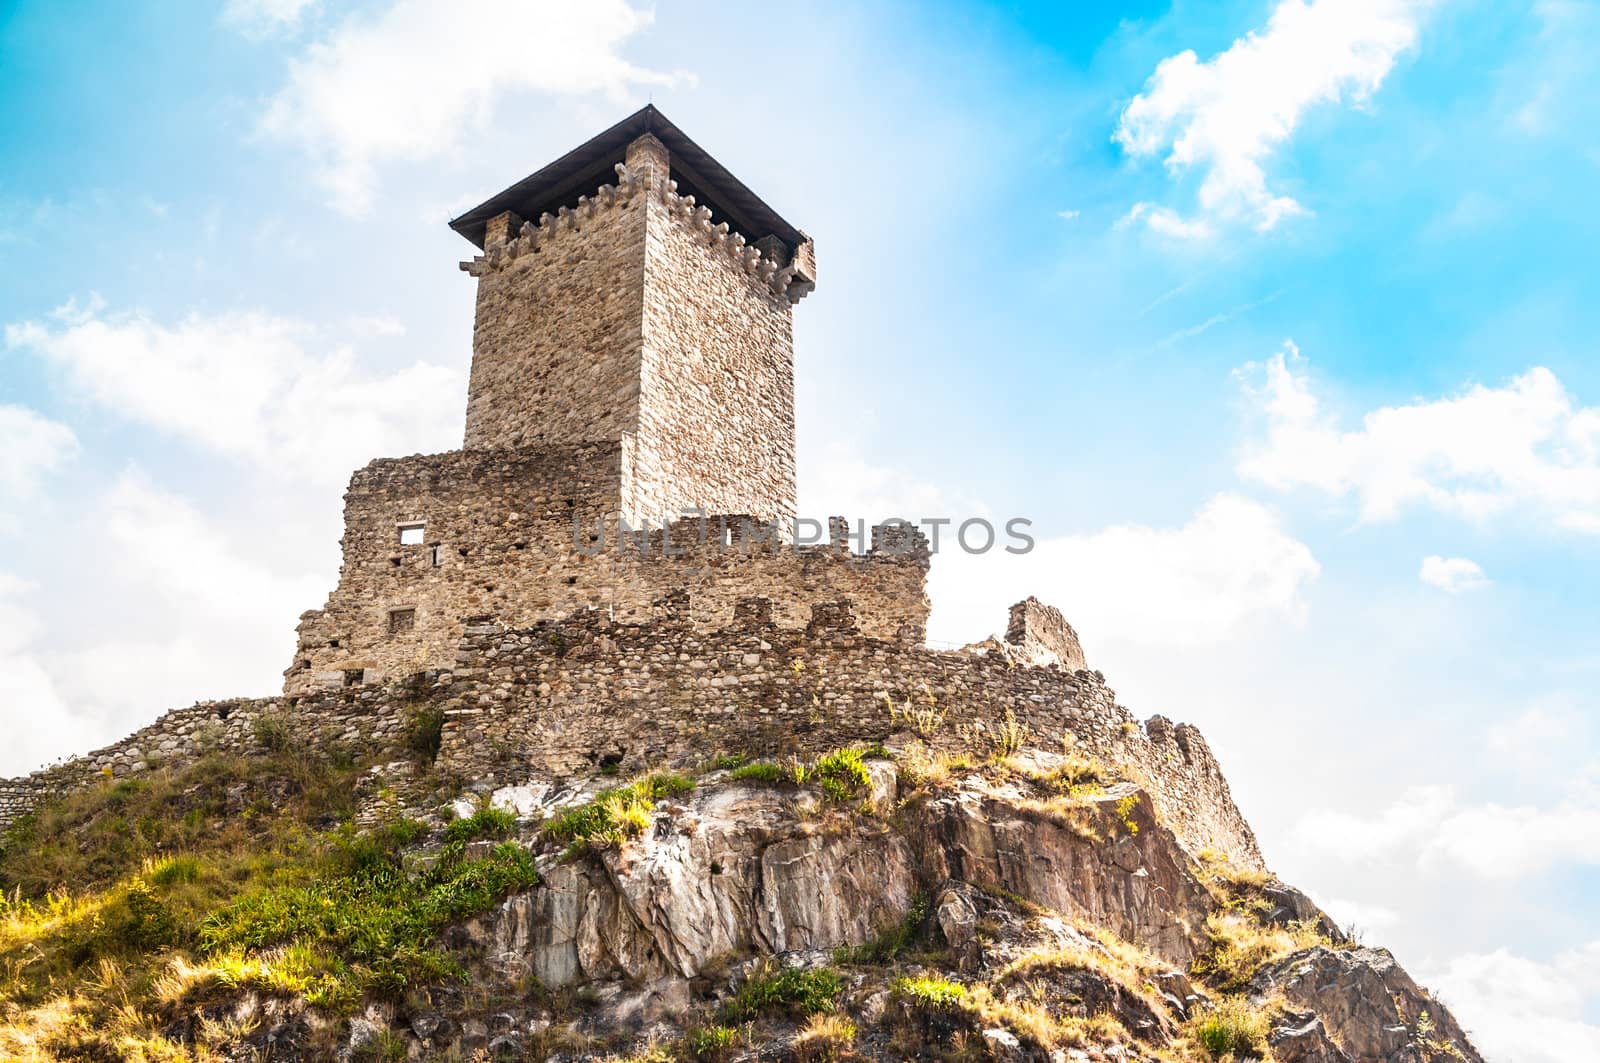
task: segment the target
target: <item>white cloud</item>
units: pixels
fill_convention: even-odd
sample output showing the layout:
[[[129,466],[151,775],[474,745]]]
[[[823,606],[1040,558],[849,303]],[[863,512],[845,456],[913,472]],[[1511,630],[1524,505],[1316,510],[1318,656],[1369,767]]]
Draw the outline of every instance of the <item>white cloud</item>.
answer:
[[[1297,846],[1305,851],[1325,853],[1347,859],[1369,859],[1401,853],[1415,853],[1417,867],[1455,866],[1484,879],[1506,881],[1539,875],[1558,864],[1600,865],[1600,808],[1591,795],[1578,790],[1551,807],[1524,805],[1510,807],[1493,802],[1464,806],[1451,787],[1423,786],[1407,790],[1386,809],[1367,817],[1327,809],[1304,816],[1295,831]]]
[[[1419,572],[1419,578],[1422,582],[1451,594],[1456,594],[1485,587],[1491,583],[1477,563],[1465,558],[1445,558],[1434,554],[1423,559]]]
[[[1506,949],[1454,957],[1439,970],[1426,972],[1426,979],[1450,1006],[1486,1058],[1513,1063],[1566,1063],[1580,1059],[1600,1059],[1600,1025],[1586,1019],[1600,1003],[1600,941],[1561,952],[1548,963],[1532,960]]]
[[[0,775],[28,771],[61,756],[86,752],[146,725],[164,711],[203,698],[275,693],[294,650],[294,618],[320,602],[329,588],[323,577],[308,573],[273,571],[233,544],[186,499],[157,487],[139,469],[128,469],[84,516],[104,563],[97,565],[93,615],[69,630],[54,632],[48,643],[38,637],[40,619],[16,601],[31,589],[0,574],[0,703],[29,722],[10,731],[14,740],[0,751]]]
[[[1358,430],[1345,430],[1321,408],[1295,344],[1290,342],[1264,363],[1249,363],[1238,371],[1247,395],[1265,419],[1266,435],[1247,448],[1238,465],[1242,476],[1279,489],[1310,487],[1335,496],[1356,495],[1363,521],[1394,519],[1405,506],[1419,504],[1478,521],[1510,512],[1532,512],[1568,529],[1600,534],[1600,407],[1580,407],[1552,372],[1538,366],[1498,387],[1473,386],[1458,395],[1373,410],[1365,415]]]
[[[1149,229],[1161,235],[1182,240],[1203,240],[1215,235],[1215,230],[1211,223],[1203,219],[1186,219],[1172,209],[1141,201],[1133,206],[1120,224],[1131,224],[1143,219]]]
[[[447,5],[425,0],[397,0],[377,15],[351,15],[291,63],[287,80],[262,117],[261,128],[268,135],[300,146],[318,162],[319,177],[338,209],[357,214],[371,206],[375,167],[384,162],[425,160],[439,156],[456,144],[461,130],[485,127],[501,94],[520,92],[573,95],[603,93],[620,100],[636,85],[671,83],[672,78],[633,66],[619,55],[620,46],[652,22],[652,13],[617,0],[573,4],[547,0],[469,0]]]
[[[28,322],[6,326],[6,347],[31,351],[65,372],[72,384],[110,411],[286,477],[302,476],[336,484],[374,455],[446,449],[458,443],[462,403],[460,374],[450,369],[421,363],[383,376],[363,370],[348,347],[312,353],[317,331],[302,323],[258,312],[187,316],[176,324],[163,324],[142,313],[108,314],[97,304],[85,309],[64,306],[52,323]]]
[[[1399,924],[1402,918],[1399,912],[1382,905],[1359,902],[1337,897],[1330,897],[1320,904],[1338,926],[1354,932],[1365,940],[1369,934],[1382,931]]]
[[[318,0],[227,0],[222,11],[223,22],[236,28],[248,36],[261,36],[290,29],[299,24],[302,14]]]
[[[32,644],[40,628],[36,615],[20,600],[35,588],[9,573],[0,570],[0,706],[4,706],[7,728],[7,746],[0,756],[0,773],[31,770],[68,750],[81,724],[70,712],[54,682],[35,655]]]
[[[1421,17],[1433,0],[1285,0],[1274,9],[1265,28],[1235,40],[1227,50],[1202,63],[1191,49],[1161,60],[1142,92],[1123,111],[1114,139],[1133,157],[1165,154],[1165,165],[1174,175],[1193,168],[1204,172],[1198,201],[1203,214],[1246,220],[1260,230],[1269,230],[1285,217],[1305,211],[1294,199],[1269,191],[1263,166],[1271,154],[1291,138],[1304,113],[1319,103],[1364,103],[1379,89],[1400,54],[1415,45]],[[1153,228],[1167,223],[1177,216],[1150,210],[1144,216]]]
[[[36,488],[42,476],[58,468],[78,451],[78,440],[70,428],[47,418],[26,407],[14,405],[0,405],[0,493],[22,496],[30,495]]]
[[[1058,216],[1063,220],[1071,221],[1076,219],[1080,216],[1080,211],[1075,209],[1070,209],[1066,210],[1061,210],[1057,212]]]
[[[1009,554],[1003,547],[1018,542],[1006,533],[1007,519],[964,492],[836,451],[802,471],[802,512],[808,515],[860,515],[870,522],[894,516],[915,521],[946,518],[930,573],[930,639],[937,644],[965,644],[1004,630],[1008,607],[1031,594],[1062,609],[1089,647],[1113,642],[1159,648],[1207,646],[1233,639],[1263,619],[1300,623],[1307,609],[1302,594],[1321,569],[1308,548],[1286,532],[1271,508],[1234,494],[1215,495],[1181,526],[1166,529],[1125,523],[1082,535],[1041,538],[1037,527],[1023,529],[1037,541],[1027,554]],[[972,517],[987,519],[996,531],[996,548],[983,553],[969,554],[959,545],[957,530],[962,521]],[[974,528],[968,540],[981,542],[981,531]]]
[[[1003,626],[1006,607],[1030,594],[1062,609],[1091,649],[1111,643],[1148,647],[1192,648],[1230,641],[1267,619],[1298,625],[1305,616],[1304,590],[1321,571],[1309,549],[1283,529],[1274,511],[1238,495],[1220,494],[1207,501],[1185,524],[1165,529],[1136,523],[1114,525],[1093,533],[1040,539],[1031,553],[966,555],[955,549],[935,557],[929,586],[935,607],[929,631],[938,639],[955,642],[981,637]]]

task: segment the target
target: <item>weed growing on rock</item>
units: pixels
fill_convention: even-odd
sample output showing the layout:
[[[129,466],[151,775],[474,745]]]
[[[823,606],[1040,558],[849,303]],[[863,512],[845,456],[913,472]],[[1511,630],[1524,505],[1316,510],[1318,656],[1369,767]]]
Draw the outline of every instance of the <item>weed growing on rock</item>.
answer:
[[[1191,1020],[1186,1030],[1189,1037],[1213,1059],[1252,1057],[1264,1058],[1267,1047],[1267,1038],[1271,1028],[1271,1017],[1266,1009],[1253,1006],[1244,996],[1222,998],[1209,1010]]]
[[[897,996],[907,1000],[924,1009],[947,1010],[956,1008],[967,1000],[969,990],[962,984],[937,975],[900,976],[891,986],[891,992]]]
[[[828,797],[837,802],[843,803],[858,795],[870,786],[870,775],[864,763],[862,750],[854,747],[844,747],[825,753],[816,760],[808,773]]]
[[[1330,944],[1310,922],[1296,922],[1286,926],[1264,925],[1240,912],[1224,910],[1212,913],[1207,919],[1206,930],[1211,942],[1210,950],[1194,962],[1194,973],[1207,977],[1225,991],[1242,990],[1260,968],[1302,949]]]
[[[857,1028],[854,1022],[841,1014],[814,1014],[793,1042],[793,1047],[796,1057],[804,1063],[834,1063],[842,1058],[857,1037]]]
[[[886,691],[882,695],[893,723],[908,727],[924,741],[931,739],[941,728],[946,718],[946,713],[940,709],[936,700],[930,689],[924,684],[922,700],[918,701],[907,695],[902,706],[897,706],[893,698]]]
[[[697,1063],[710,1063],[724,1059],[732,1050],[737,1043],[738,1035],[735,1029],[720,1024],[692,1029],[685,1034],[679,1046],[684,1057]]]
[[[739,988],[733,998],[722,1006],[717,1017],[725,1023],[747,1022],[766,1015],[779,1014],[800,1018],[834,1010],[845,983],[837,973],[827,968],[804,969],[787,967],[776,971],[767,966],[752,974]]]
[[[548,836],[568,843],[569,856],[585,847],[600,849],[619,846],[642,833],[650,826],[655,802],[665,797],[682,795],[694,789],[694,781],[686,776],[672,773],[657,773],[626,785],[601,791],[590,803],[570,810],[546,824],[544,830]]]
[[[731,781],[758,783],[768,785],[801,785],[805,778],[805,767],[799,763],[783,764],[765,761],[757,761],[734,768],[730,773],[729,777]]]

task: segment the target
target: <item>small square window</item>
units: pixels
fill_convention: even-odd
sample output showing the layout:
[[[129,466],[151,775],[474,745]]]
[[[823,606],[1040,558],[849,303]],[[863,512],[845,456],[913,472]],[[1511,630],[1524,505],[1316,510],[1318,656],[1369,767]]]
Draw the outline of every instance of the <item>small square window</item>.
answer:
[[[364,669],[348,669],[343,671],[343,685],[346,687],[354,687],[361,686],[364,681]]]
[[[421,523],[401,524],[398,529],[400,545],[423,545],[425,538],[425,524]]]
[[[416,610],[412,608],[391,610],[388,615],[388,629],[390,634],[396,634],[413,631],[416,624]]]

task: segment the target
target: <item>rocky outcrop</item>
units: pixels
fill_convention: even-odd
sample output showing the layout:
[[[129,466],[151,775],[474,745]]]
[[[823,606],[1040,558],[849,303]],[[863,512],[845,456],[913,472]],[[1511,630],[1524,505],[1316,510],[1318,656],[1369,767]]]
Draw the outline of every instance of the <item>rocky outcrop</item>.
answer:
[[[1147,795],[1130,784],[1111,787],[1070,808],[1042,808],[1023,795],[1021,785],[969,782],[927,801],[918,811],[916,831],[925,866],[933,878],[959,880],[997,887],[1062,913],[1098,924],[1167,960],[1186,965],[1198,954],[1197,930],[1205,923],[1206,893],[1188,869],[1188,859],[1171,834],[1157,823]]]
[[[1318,947],[1298,952],[1258,972],[1251,988],[1265,996],[1280,996],[1292,1006],[1306,1010],[1305,1021],[1287,1023],[1274,1032],[1275,1054],[1285,1062],[1328,1060],[1356,1063],[1424,1063],[1429,1060],[1452,1058],[1481,1063],[1481,1059],[1450,1012],[1413,981],[1386,950],[1366,948],[1344,949]],[[1319,1023],[1325,1033],[1311,1029]]]
[[[810,791],[732,784],[706,784],[685,802],[661,802],[651,829],[627,847],[575,859],[546,858],[541,888],[515,898],[471,927],[471,935],[505,971],[529,970],[551,987],[592,979],[693,978],[726,957],[826,949],[868,942],[906,917],[915,897],[951,880],[988,887],[1108,928],[1168,961],[1185,966],[1196,956],[1205,915],[1205,891],[1187,870],[1183,849],[1155,819],[1148,798],[1132,784],[1113,787],[1067,810],[1030,807],[1022,784],[992,781],[977,773],[933,797],[912,802],[893,824],[881,814],[841,809]],[[891,808],[897,780],[891,762],[877,761],[874,808]]]
[[[817,794],[728,785],[681,805],[662,803],[653,828],[629,847],[590,858],[550,861],[540,889],[512,899],[473,930],[492,956],[508,968],[524,962],[546,985],[561,986],[582,979],[693,978],[724,957],[833,947],[864,942],[905,916],[918,883],[909,842],[877,820],[824,816]]]

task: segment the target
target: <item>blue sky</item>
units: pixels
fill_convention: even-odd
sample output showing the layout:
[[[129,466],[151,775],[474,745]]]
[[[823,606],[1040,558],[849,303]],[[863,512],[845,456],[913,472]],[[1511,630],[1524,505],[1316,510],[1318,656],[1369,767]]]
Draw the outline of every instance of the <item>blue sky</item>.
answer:
[[[368,458],[458,445],[470,338],[472,283],[454,268],[469,249],[443,222],[650,99],[818,242],[820,286],[796,311],[802,503],[808,513],[1029,516],[1041,547],[1019,561],[940,554],[934,575],[935,639],[982,637],[1028,592],[1062,607],[1129,708],[1196,722],[1212,741],[1274,867],[1434,984],[1495,1059],[1537,1061],[1600,1056],[1600,760],[1595,688],[1600,669],[1600,373],[1593,189],[1600,174],[1600,11],[1586,3],[1389,0],[1101,5],[1023,4],[732,5],[284,0],[64,5],[0,3],[0,703],[11,728],[0,771],[17,772],[109,740],[190,699],[274,690],[299,611],[318,605],[336,577],[341,485]]]

